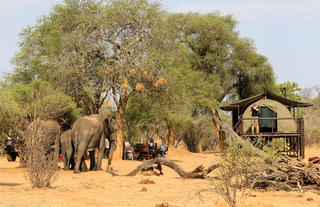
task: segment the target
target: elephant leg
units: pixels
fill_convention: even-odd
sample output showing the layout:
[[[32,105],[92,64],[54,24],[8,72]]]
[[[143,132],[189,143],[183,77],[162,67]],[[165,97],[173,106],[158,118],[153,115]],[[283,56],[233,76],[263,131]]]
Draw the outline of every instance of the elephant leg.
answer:
[[[72,171],[75,167],[75,159],[74,157],[75,153],[75,149],[73,144],[71,142],[70,145],[70,151],[69,151],[70,153],[68,154],[69,158],[69,165],[71,165],[71,166]]]
[[[70,162],[69,162],[71,166],[70,170],[71,169],[72,171],[75,167],[75,163],[74,158],[72,155],[70,158]]]
[[[65,172],[67,170],[69,170],[69,157],[68,156],[65,148],[67,148],[65,146],[61,146],[62,156],[63,156],[64,168]]]
[[[100,171],[98,170],[102,170],[101,166],[102,162],[103,154],[104,156],[105,144],[105,135],[103,132],[100,138],[99,148],[98,149],[97,164],[95,168],[95,170]]]
[[[80,160],[82,160],[81,165],[81,169],[80,167],[81,172],[88,172],[89,171],[85,161],[85,157],[83,156],[84,157]]]
[[[82,166],[82,170],[84,170],[84,165],[86,166],[84,159],[85,151],[86,153],[88,143],[82,142],[81,141],[78,145],[77,154],[76,165],[75,163],[74,173],[80,173],[80,166]]]
[[[88,170],[94,170],[95,168],[95,149],[91,151],[89,151],[90,157],[90,169]]]
[[[110,143],[109,160],[108,158],[108,168],[111,167],[112,160],[114,151],[115,151],[116,145],[115,141],[113,139]]]
[[[98,152],[97,164],[95,170],[100,171],[98,170],[102,170],[101,166],[102,164],[102,160],[104,152],[103,148],[102,150],[101,148]]]
[[[72,160],[74,159],[72,159],[73,155],[73,147],[71,141],[72,140],[68,140],[68,142],[65,147],[66,154],[67,158],[67,166],[68,170],[70,169],[70,165]]]

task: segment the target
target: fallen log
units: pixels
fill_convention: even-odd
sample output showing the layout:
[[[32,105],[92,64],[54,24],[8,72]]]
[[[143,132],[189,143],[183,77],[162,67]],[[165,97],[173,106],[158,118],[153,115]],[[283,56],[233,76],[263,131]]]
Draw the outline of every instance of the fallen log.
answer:
[[[219,164],[212,165],[206,169],[201,165],[196,168],[192,171],[188,172],[183,169],[177,164],[176,163],[165,158],[156,158],[149,160],[145,161],[135,169],[133,170],[129,173],[125,175],[121,175],[115,172],[111,169],[107,169],[106,172],[107,172],[114,176],[134,176],[140,171],[153,165],[153,164],[164,165],[174,170],[180,177],[184,178],[188,178],[197,179],[197,178],[204,179],[208,174],[214,170],[219,167]]]

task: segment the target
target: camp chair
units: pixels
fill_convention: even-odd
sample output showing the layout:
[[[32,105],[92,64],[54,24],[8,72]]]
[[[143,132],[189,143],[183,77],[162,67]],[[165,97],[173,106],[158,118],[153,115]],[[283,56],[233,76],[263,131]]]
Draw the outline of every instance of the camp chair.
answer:
[[[147,160],[152,159],[152,151],[149,151],[148,146],[146,145],[142,145],[144,146],[138,146],[138,151],[139,155],[138,156],[138,160]]]

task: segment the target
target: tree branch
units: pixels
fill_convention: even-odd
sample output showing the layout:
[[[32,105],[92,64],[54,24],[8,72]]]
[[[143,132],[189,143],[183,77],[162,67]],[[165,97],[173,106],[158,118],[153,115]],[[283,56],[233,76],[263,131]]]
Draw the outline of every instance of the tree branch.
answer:
[[[202,165],[198,166],[194,171],[188,172],[184,170],[177,164],[176,163],[165,158],[155,158],[150,160],[149,160],[140,165],[129,173],[125,175],[120,175],[109,169],[105,171],[115,176],[134,176],[143,169],[144,169],[153,165],[154,164],[162,164],[172,169],[179,174],[180,177],[185,178],[189,178],[194,179],[198,178],[203,179],[211,172],[220,166],[221,165],[217,164],[210,166],[206,171]]]

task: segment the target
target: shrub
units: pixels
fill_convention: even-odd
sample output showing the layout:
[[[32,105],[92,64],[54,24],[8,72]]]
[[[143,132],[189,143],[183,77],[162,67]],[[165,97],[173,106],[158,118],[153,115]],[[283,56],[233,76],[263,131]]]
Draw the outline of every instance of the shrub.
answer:
[[[28,138],[25,142],[26,145],[25,150],[25,155],[27,167],[27,176],[32,186],[36,188],[49,187],[54,180],[56,174],[58,161],[58,155],[52,145],[52,137],[48,136],[48,127],[38,121],[30,124],[28,128]]]
[[[250,193],[251,187],[249,183],[251,182],[250,178],[252,178],[257,172],[261,171],[267,167],[264,161],[253,155],[253,154],[248,147],[249,143],[247,143],[241,147],[231,142],[228,142],[228,147],[223,155],[220,163],[219,172],[220,182],[216,185],[216,189],[219,194],[222,195],[226,202],[232,207],[236,207],[238,203],[243,206],[247,198]],[[241,197],[238,196],[238,191],[240,191]]]

